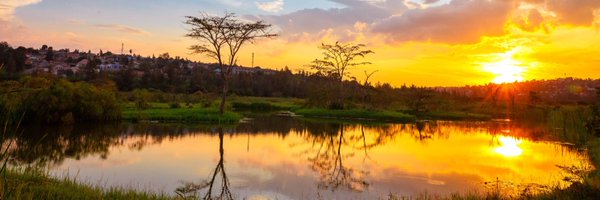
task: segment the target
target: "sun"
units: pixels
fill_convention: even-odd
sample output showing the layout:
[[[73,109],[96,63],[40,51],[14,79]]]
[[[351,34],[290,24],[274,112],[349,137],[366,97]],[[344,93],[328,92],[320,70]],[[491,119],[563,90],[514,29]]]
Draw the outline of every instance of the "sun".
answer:
[[[525,70],[524,68],[519,66],[519,62],[514,60],[511,58],[506,58],[502,60],[494,63],[489,63],[484,65],[484,70],[489,72],[495,74],[496,76],[493,81],[495,83],[509,83],[514,82],[523,81],[523,77],[522,75]]]
[[[526,67],[523,67],[523,63],[519,61],[514,59],[514,55],[520,50],[518,49],[514,49],[510,51],[499,55],[495,55],[496,59],[495,58],[492,62],[484,63],[482,69],[493,74],[496,76],[492,82],[500,84],[501,83],[509,83],[522,81],[524,80],[523,75],[525,71]]]

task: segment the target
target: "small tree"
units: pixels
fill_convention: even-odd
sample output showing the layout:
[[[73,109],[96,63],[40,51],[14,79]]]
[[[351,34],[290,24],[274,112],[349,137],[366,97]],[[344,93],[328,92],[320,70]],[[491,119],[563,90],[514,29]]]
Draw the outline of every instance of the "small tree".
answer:
[[[191,26],[191,28],[186,36],[195,40],[199,43],[190,47],[193,53],[206,55],[217,61],[220,71],[220,75],[223,81],[221,94],[220,113],[223,114],[225,110],[225,103],[229,88],[229,77],[233,68],[237,63],[237,54],[243,45],[250,42],[251,43],[260,38],[271,38],[278,35],[270,33],[270,29],[271,25],[262,21],[248,22],[237,19],[233,13],[225,13],[225,16],[211,16],[207,14],[202,14],[198,17],[190,16],[186,16],[187,20],[184,23]]]
[[[596,87],[596,102],[592,103],[590,106],[591,112],[592,110],[592,115],[588,121],[586,125],[589,131],[593,133],[598,136],[599,134],[600,136],[600,87]]]
[[[358,57],[365,57],[366,55],[374,53],[373,51],[369,50],[363,50],[364,44],[342,44],[339,42],[337,42],[333,45],[326,44],[322,44],[319,48],[323,50],[324,59],[316,59],[311,63],[310,67],[318,72],[334,78],[340,82],[342,82],[344,77],[349,75],[348,68],[363,65],[372,64],[369,62],[357,62],[354,60]]]

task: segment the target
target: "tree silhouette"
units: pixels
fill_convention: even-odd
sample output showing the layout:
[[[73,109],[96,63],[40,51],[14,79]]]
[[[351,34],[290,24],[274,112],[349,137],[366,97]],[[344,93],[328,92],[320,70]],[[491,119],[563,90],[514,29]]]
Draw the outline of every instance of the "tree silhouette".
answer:
[[[312,169],[320,174],[320,180],[318,184],[320,188],[335,190],[341,187],[356,191],[362,191],[370,184],[363,179],[365,172],[360,172],[350,167],[344,165],[343,159],[351,155],[351,154],[342,154],[342,146],[346,141],[344,137],[344,128],[341,127],[339,135],[330,135],[322,141],[315,157],[309,159]]]
[[[361,44],[342,44],[339,42],[337,42],[333,45],[325,44],[321,44],[320,48],[323,52],[324,57],[321,59],[315,59],[309,66],[314,69],[318,72],[329,76],[335,79],[342,83],[344,77],[349,75],[348,68],[363,65],[372,64],[369,62],[357,62],[354,60],[358,57],[365,57],[366,55],[374,53],[373,51],[369,50],[361,50],[367,45]]]
[[[262,21],[252,22],[247,22],[236,19],[234,13],[227,13],[223,16],[213,16],[203,13],[200,17],[186,16],[187,20],[184,23],[192,27],[186,36],[193,39],[197,40],[198,44],[193,45],[189,48],[195,53],[205,55],[217,61],[219,66],[220,74],[222,81],[220,111],[222,115],[225,110],[225,103],[229,88],[229,78],[238,60],[237,55],[242,46],[247,43],[251,43],[260,38],[271,38],[278,35],[270,33],[271,24],[267,24]]]
[[[198,191],[206,189],[206,192],[202,198],[202,199],[207,200],[218,199],[220,200],[225,199],[230,200],[234,199],[231,193],[230,188],[230,183],[225,169],[224,162],[224,148],[223,144],[224,136],[223,128],[218,126],[219,142],[219,159],[211,177],[207,180],[204,180],[199,183],[184,183],[184,185],[176,189],[176,193],[181,197],[186,198],[195,198]],[[218,194],[216,197],[213,193],[213,191],[218,184],[220,184],[220,190],[216,190]],[[218,180],[220,177],[220,181]]]

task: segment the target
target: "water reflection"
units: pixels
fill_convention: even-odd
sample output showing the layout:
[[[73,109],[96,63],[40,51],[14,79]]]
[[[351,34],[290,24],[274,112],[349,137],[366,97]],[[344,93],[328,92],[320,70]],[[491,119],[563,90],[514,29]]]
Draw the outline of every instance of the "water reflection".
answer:
[[[547,185],[566,184],[561,181],[566,176],[558,166],[587,165],[587,159],[580,153],[562,145],[542,128],[526,126],[511,122],[421,122],[414,124],[353,124],[272,117],[263,117],[237,126],[223,127],[204,125],[140,124],[111,124],[99,126],[83,126],[55,128],[26,128],[22,137],[14,138],[12,165],[48,166],[59,175],[66,170],[91,183],[97,182],[109,186],[126,186],[204,198],[239,199],[255,197],[285,199],[314,199],[318,197],[329,199],[349,199],[378,198],[391,193],[411,195],[422,192],[445,194],[485,189],[485,182],[497,180],[518,184],[534,184]]]
[[[183,186],[177,188],[176,191],[177,194],[185,199],[192,198],[199,198],[198,193],[201,191],[206,190],[203,199],[234,199],[231,192],[230,187],[230,182],[225,169],[224,160],[224,149],[223,142],[224,134],[223,127],[219,127],[215,129],[217,129],[219,138],[219,159],[215,168],[213,171],[212,176],[208,180],[204,180],[199,183],[189,182],[183,184]],[[215,194],[213,194],[213,190],[216,190]]]
[[[309,140],[315,145],[319,145],[313,156],[309,156],[308,160],[310,164],[310,168],[320,174],[320,180],[318,184],[319,187],[327,189],[335,190],[341,187],[347,188],[351,190],[362,191],[369,185],[364,179],[367,172],[354,169],[348,166],[345,166],[343,160],[349,157],[354,156],[354,152],[343,153],[343,147],[350,146],[355,146],[357,142],[362,141],[366,156],[367,152],[367,148],[364,134],[359,137],[352,135],[349,136],[344,134],[344,127],[341,123],[339,126],[339,133],[320,135],[307,135]]]
[[[522,155],[523,151],[519,146],[522,142],[521,140],[511,137],[502,136],[498,138],[498,142],[499,146],[494,149],[495,151],[496,152],[506,157],[514,157]]]

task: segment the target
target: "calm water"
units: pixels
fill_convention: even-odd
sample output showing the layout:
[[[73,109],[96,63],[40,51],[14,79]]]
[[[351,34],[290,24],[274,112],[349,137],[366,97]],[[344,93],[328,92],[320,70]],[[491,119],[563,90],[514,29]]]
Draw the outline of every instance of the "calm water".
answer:
[[[414,124],[393,124],[375,125],[345,124],[277,117],[260,117],[249,122],[229,127],[151,124],[110,124],[90,127],[26,128],[23,137],[17,138],[14,162],[18,164],[46,166],[57,176],[69,175],[85,182],[105,186],[123,186],[173,194],[177,188],[189,183],[208,185],[214,179],[212,195],[219,195],[223,184],[228,183],[227,191],[236,199],[313,199],[320,197],[327,199],[371,199],[385,196],[391,193],[403,195],[414,195],[425,192],[444,195],[454,192],[487,191],[497,185],[484,183],[499,180],[500,187],[517,189],[533,183],[548,185],[566,185],[561,180],[568,174],[556,166],[589,166],[585,153],[548,137],[542,130],[507,122],[433,122]],[[209,189],[205,188],[197,193],[203,197]]]

